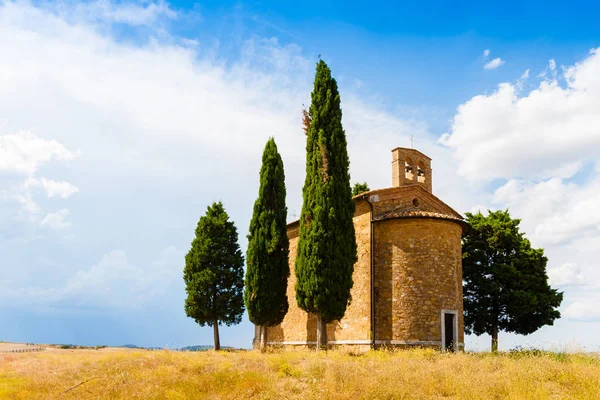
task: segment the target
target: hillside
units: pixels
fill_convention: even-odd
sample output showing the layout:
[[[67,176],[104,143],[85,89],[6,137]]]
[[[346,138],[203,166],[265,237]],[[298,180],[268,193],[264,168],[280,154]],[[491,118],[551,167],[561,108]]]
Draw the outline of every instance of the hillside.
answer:
[[[48,398],[81,399],[109,398],[114,399],[175,399],[198,398],[237,399],[414,399],[442,398],[463,399],[554,399],[563,398],[586,399],[600,398],[600,357],[595,355],[529,352],[490,354],[447,354],[426,350],[391,352],[378,351],[358,356],[335,351],[319,353],[301,351],[263,354],[251,351],[233,352],[206,351],[201,353],[162,351],[114,351],[70,350],[4,355],[0,355],[0,399],[43,399]]]

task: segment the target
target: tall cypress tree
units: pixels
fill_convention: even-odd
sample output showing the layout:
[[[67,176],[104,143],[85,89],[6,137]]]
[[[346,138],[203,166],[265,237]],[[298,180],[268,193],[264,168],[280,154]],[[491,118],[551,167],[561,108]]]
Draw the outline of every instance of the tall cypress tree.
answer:
[[[220,350],[220,343],[218,326],[221,322],[229,326],[241,322],[241,318],[244,311],[243,290],[244,281],[243,256],[238,244],[238,234],[234,223],[230,220],[220,201],[208,207],[206,214],[200,218],[195,231],[196,236],[189,251],[185,257],[184,280],[186,287],[187,297],[185,301],[185,309],[187,316],[192,318],[201,326],[209,325],[213,327],[215,350]]]
[[[288,263],[289,245],[286,226],[287,213],[285,179],[283,162],[278,152],[274,139],[270,138],[266,144],[263,154],[258,197],[254,205],[253,215],[250,223],[246,261],[247,265],[244,298],[250,321],[260,327],[260,348],[264,349],[266,342],[266,327],[280,324],[288,311],[287,283],[290,272]]]
[[[346,137],[342,124],[342,114],[337,84],[325,62],[320,60],[317,64],[314,88],[311,94],[311,105],[308,112],[309,127],[306,131],[306,170],[297,254],[295,266],[296,281],[296,300],[300,308],[317,316],[317,349],[327,345],[326,323],[341,319],[344,315],[350,300],[350,291],[353,285],[352,275],[357,256],[353,219],[355,208],[351,193]]]

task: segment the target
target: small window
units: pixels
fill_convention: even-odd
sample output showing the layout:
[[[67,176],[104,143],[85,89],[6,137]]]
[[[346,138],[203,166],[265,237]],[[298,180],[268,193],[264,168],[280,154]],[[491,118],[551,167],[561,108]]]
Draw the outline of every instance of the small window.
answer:
[[[425,167],[423,163],[421,162],[418,163],[417,172],[417,178],[418,182],[423,183],[427,182],[426,181],[426,176]]]
[[[418,198],[414,198],[412,201],[413,206],[416,208],[418,208],[420,204],[419,200]]]
[[[408,157],[405,161],[405,179],[408,181],[412,181],[416,173],[417,172],[413,170],[413,161],[409,158]]]

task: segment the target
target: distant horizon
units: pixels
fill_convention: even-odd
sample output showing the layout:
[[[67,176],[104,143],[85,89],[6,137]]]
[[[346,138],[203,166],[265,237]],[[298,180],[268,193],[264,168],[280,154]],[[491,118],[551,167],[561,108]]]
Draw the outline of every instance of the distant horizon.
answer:
[[[175,350],[179,351],[184,349],[195,348],[214,348],[214,344],[198,345],[189,345],[176,347],[162,346],[138,346],[138,345],[129,343],[120,345],[92,344],[87,344],[87,345],[75,343],[65,343],[61,342],[57,343],[35,342],[37,343],[30,342],[8,341],[4,341],[0,340],[0,343],[11,344],[29,344],[38,345],[59,346],[63,345],[72,346],[77,346],[89,348],[97,347],[104,346],[102,347],[121,348],[131,348],[155,350]],[[252,347],[245,348],[243,347],[222,345],[221,349],[241,349],[248,350]]]
[[[32,343],[36,345],[68,345],[88,347],[103,346],[118,348],[126,348],[129,346],[134,346],[141,349],[178,350],[185,348],[198,347],[214,348],[214,343],[206,344],[176,345],[177,346],[165,345],[140,345],[133,343],[120,344],[94,343],[85,344],[79,343],[57,342],[29,342],[8,340],[0,340],[0,343],[16,343],[21,344]],[[501,349],[501,351],[515,351],[521,349],[525,350],[530,349],[558,352],[579,353],[577,352],[595,354],[600,353],[600,349],[593,350],[588,349],[574,341],[571,341],[560,344],[557,343],[536,345],[534,342],[526,345],[517,345],[513,347]],[[221,342],[221,349],[234,349],[253,350],[252,340],[248,346],[231,346]],[[476,347],[471,349],[465,346],[465,351],[470,352],[488,352],[490,348]],[[503,339],[501,334],[500,341]]]

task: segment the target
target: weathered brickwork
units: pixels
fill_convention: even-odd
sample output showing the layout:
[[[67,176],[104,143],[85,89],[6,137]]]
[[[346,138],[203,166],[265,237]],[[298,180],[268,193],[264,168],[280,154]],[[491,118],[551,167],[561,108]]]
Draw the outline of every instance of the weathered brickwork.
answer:
[[[288,280],[288,285],[287,292],[289,307],[288,311],[282,323],[277,326],[268,328],[267,333],[267,342],[299,342],[314,341],[316,336],[316,319],[297,307],[295,292],[296,276],[295,278],[294,266],[297,252],[298,234],[299,227],[298,223],[288,225],[289,250],[290,276]]]
[[[369,340],[371,335],[370,266],[370,208],[366,202],[360,202],[357,206],[354,219],[354,223],[357,242],[357,252],[358,260],[354,267],[353,279],[354,283],[351,293],[352,300],[346,311],[345,316],[342,321],[335,321],[327,326],[329,341],[362,340]],[[290,252],[289,256],[290,274],[287,293],[289,305],[289,309],[283,322],[278,326],[269,328],[267,332],[268,342],[316,342],[316,316],[307,314],[297,306],[295,294],[295,286],[296,280],[294,268],[297,251],[299,223],[288,224],[288,236],[290,240]]]
[[[389,212],[402,210],[411,211],[415,210],[437,212],[462,219],[462,216],[435,196],[424,189],[421,186],[413,185],[397,187],[375,190],[365,194],[373,203],[375,216],[377,217]]]
[[[411,184],[417,184],[425,188],[427,191],[432,192],[432,171],[430,165],[431,159],[427,156],[415,149],[397,148],[392,151],[392,185],[395,187]]]
[[[462,228],[456,223],[439,219],[391,219],[375,223],[375,296],[376,310],[375,314],[376,340],[415,341],[441,341],[441,309],[458,310],[458,321],[459,341],[463,343],[462,290],[461,241]]]
[[[354,265],[353,280],[353,287],[351,291],[352,300],[346,311],[344,318],[340,321],[333,324],[328,324],[328,340],[342,341],[355,340],[369,340],[371,337],[371,308],[370,249],[370,209],[366,202],[358,202],[356,209],[354,220],[354,224],[356,236],[358,262]]]
[[[466,225],[460,215],[430,192],[431,170],[426,156],[411,149],[395,149],[392,168],[396,187],[372,191],[356,197],[356,210],[354,218],[358,258],[353,275],[352,300],[342,320],[327,325],[329,344],[361,351],[367,350],[371,346],[395,346],[420,345],[440,347],[442,343],[442,310],[456,313],[455,327],[458,331],[458,343],[464,343],[461,238]],[[316,317],[298,308],[295,296],[296,279],[294,269],[297,250],[299,225],[297,221],[288,225],[290,248],[289,260],[291,273],[287,290],[289,310],[282,323],[267,330],[268,345],[313,346],[316,340]],[[420,167],[430,182],[415,183],[407,173],[406,179],[398,178],[405,170],[398,158],[407,154],[417,160],[423,160],[426,164],[415,164],[413,171]],[[372,313],[374,317],[375,333],[372,332]],[[373,249],[373,266],[371,266],[371,253]],[[371,268],[375,273],[372,281]]]

